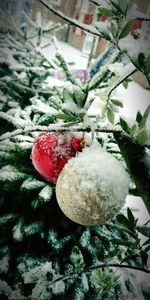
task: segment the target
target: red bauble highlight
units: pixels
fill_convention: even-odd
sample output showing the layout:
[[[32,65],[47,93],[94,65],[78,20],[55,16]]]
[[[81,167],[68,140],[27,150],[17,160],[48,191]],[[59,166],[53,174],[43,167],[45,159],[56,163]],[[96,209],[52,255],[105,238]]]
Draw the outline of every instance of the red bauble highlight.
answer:
[[[83,139],[84,138],[79,138],[73,137],[73,145],[72,142],[72,137],[70,134],[64,133],[57,133],[41,132],[35,140],[33,145],[32,150],[31,156],[32,162],[35,168],[42,177],[49,182],[54,183],[56,183],[58,177],[60,173],[64,166],[70,158],[74,157],[77,151],[81,151],[83,147],[82,143]]]

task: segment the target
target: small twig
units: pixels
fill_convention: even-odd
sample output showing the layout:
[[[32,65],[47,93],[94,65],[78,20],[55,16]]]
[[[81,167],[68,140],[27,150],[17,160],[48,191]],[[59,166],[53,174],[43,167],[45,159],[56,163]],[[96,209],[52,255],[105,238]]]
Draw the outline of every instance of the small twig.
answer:
[[[98,2],[93,0],[90,0],[88,1],[97,6],[100,6]]]
[[[150,22],[150,18],[142,17],[137,17],[134,19],[142,21]]]
[[[150,223],[150,219],[143,225],[146,226]]]
[[[89,267],[88,269],[87,267],[87,271],[88,271],[100,268],[107,267],[112,267],[121,268],[125,268],[129,269],[143,272],[148,273],[150,274],[150,270],[148,269],[138,267],[129,265],[119,264],[116,263],[115,265],[115,263],[109,264],[104,263],[99,265],[94,266],[94,265]]]
[[[93,270],[95,270],[99,268],[109,267],[111,268],[115,267],[116,268],[124,268],[132,270],[139,271],[150,274],[150,270],[143,268],[141,268],[133,266],[126,265],[120,264],[115,264],[115,263],[110,264],[102,263],[104,264],[100,264],[95,266],[93,265],[89,267],[82,269],[84,270],[70,272],[68,275],[63,275],[58,277],[50,282],[50,285],[52,285],[57,282],[61,280],[66,280],[73,276],[74,275],[78,275],[84,272],[87,273]]]
[[[117,85],[114,85],[112,89],[109,91],[108,95],[108,99],[109,99],[113,91],[122,83],[123,83],[124,79],[125,80],[132,75],[138,70],[135,69],[133,70],[119,81],[119,82],[115,84]]]

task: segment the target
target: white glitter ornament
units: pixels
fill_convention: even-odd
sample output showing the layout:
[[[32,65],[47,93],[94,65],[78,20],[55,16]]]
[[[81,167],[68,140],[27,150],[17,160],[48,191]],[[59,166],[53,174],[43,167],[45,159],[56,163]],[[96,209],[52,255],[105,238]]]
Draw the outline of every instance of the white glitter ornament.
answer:
[[[70,159],[61,172],[57,180],[56,187],[56,195],[59,206],[65,215],[73,221],[82,225],[95,225],[102,224],[113,217],[118,213],[125,203],[125,199],[128,193],[129,185],[129,177],[121,162],[119,161],[112,155],[103,150],[98,145],[92,145],[88,148],[86,148],[74,158]]]

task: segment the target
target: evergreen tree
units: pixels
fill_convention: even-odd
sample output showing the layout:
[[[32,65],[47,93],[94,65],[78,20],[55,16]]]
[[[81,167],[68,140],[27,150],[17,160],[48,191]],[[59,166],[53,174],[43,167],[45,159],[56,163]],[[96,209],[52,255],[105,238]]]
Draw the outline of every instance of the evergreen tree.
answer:
[[[0,35],[1,41],[0,79],[1,83],[1,112],[0,163],[1,210],[0,225],[1,230],[0,263],[1,278],[0,283],[0,291],[1,299],[39,299],[43,300],[54,299],[115,299],[148,297],[148,290],[137,282],[137,272],[150,273],[148,260],[149,242],[150,233],[148,224],[140,224],[129,207],[101,224],[90,225],[85,226],[75,223],[64,214],[57,203],[56,190],[57,185],[50,180],[45,180],[34,168],[31,154],[35,140],[39,137],[39,133],[45,134],[52,132],[57,139],[57,134],[66,134],[77,142],[79,138],[83,143],[100,145],[108,153],[119,161],[131,176],[129,193],[140,195],[150,212],[149,197],[149,138],[146,123],[150,109],[149,105],[143,116],[139,111],[135,121],[131,124],[124,118],[118,118],[119,107],[123,105],[119,99],[114,98],[113,92],[122,83],[127,84],[134,72],[139,69],[150,79],[149,57],[146,52],[138,53],[136,59],[132,54],[121,48],[119,42],[129,36],[133,25],[128,12],[131,8],[131,1],[109,1],[109,5],[102,7],[100,1],[94,1],[99,7],[100,18],[103,14],[108,17],[107,23],[96,22],[90,29],[82,24],[83,29],[102,36],[114,45],[115,49],[108,57],[103,57],[101,66],[94,75],[85,80],[77,78],[64,59],[53,34],[63,26],[50,23],[46,25],[42,25],[40,13],[35,22],[25,15],[25,21],[22,26],[21,30],[15,27],[15,23],[9,18],[2,14]],[[56,44],[56,54],[55,61],[49,61],[43,56],[41,40],[45,34],[49,34],[52,42]],[[49,88],[47,79],[55,70],[62,70],[66,79],[62,87]],[[101,110],[95,115],[90,116],[90,108],[96,96],[100,98]],[[107,174],[104,167],[100,173],[104,177],[101,182],[114,182],[111,174]],[[60,14],[44,1],[39,1],[58,14]],[[121,199],[122,192],[116,182],[117,189]],[[145,242],[142,241],[140,234],[145,235]],[[84,150],[77,157],[83,158]],[[88,191],[88,186],[84,189],[81,184],[81,190]],[[115,168],[112,158],[110,167]],[[85,145],[89,150],[92,145]],[[112,188],[110,183],[106,189]],[[63,152],[66,146],[62,145]],[[62,178],[60,173],[58,181]],[[109,198],[111,194],[107,193]]]

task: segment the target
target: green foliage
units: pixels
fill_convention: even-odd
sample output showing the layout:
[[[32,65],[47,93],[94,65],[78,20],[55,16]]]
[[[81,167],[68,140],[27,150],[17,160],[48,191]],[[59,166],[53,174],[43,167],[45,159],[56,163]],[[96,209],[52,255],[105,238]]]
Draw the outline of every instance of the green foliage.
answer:
[[[147,126],[147,120],[149,116],[150,110],[150,106],[149,104],[145,111],[143,115],[139,112],[137,112],[136,120],[135,123],[130,124],[125,118],[121,117],[120,118],[120,123],[121,127],[125,133],[129,135],[133,141],[140,145],[146,145],[147,142],[149,138]]]
[[[121,101],[117,99],[111,99],[111,102],[115,105],[121,107],[123,107],[123,105],[122,101]]]
[[[125,26],[119,36],[119,39],[125,38],[130,32],[133,26],[134,22],[134,20],[130,20]]]
[[[24,181],[23,182],[20,188],[20,190],[26,192],[24,191],[28,191],[41,188],[45,186],[45,183],[38,180],[33,177],[32,179],[32,177],[30,178],[30,177],[28,178]]]
[[[107,22],[106,26],[101,25],[97,22],[95,22],[94,26],[106,40],[110,42],[117,47],[120,51],[121,52],[120,42],[123,39],[128,37],[132,31],[134,25],[135,19],[136,19],[134,14],[130,16],[130,10],[132,10],[134,1],[117,0],[117,1],[110,0],[106,5],[101,3],[97,4],[98,6],[98,11],[100,16],[106,16],[107,18]],[[145,75],[148,81],[149,83],[150,81],[150,56],[142,52],[140,52],[140,49],[137,57],[130,55],[130,50],[128,53],[128,45],[125,50],[127,54],[128,57],[138,70],[142,71]],[[133,44],[134,42],[134,37],[133,39]],[[126,82],[123,84],[126,85]]]
[[[114,124],[114,112],[109,108],[108,107],[107,113],[107,117],[110,123],[113,124]]]
[[[144,73],[148,80],[150,79],[150,55],[146,57],[146,55],[142,52],[141,51],[138,55],[137,60],[136,58],[136,63],[140,70]]]
[[[137,226],[136,229],[145,236],[149,238],[150,238],[150,228],[146,226]]]
[[[77,271],[78,271],[83,269],[85,265],[83,257],[81,251],[79,250],[77,246],[73,246],[75,247],[73,248],[70,256],[70,260],[74,266]]]
[[[148,139],[148,135],[146,131],[146,130],[143,129],[139,131],[136,137],[137,143],[139,143],[141,145],[145,145],[147,143]]]
[[[128,124],[124,118],[122,117],[120,117],[120,124],[122,128],[125,132],[129,134],[130,132],[130,128]]]
[[[91,278],[92,283],[95,285],[97,294],[103,296],[109,296],[109,295],[114,293],[114,290],[115,288],[118,284],[118,276],[115,275],[115,273],[111,273],[108,268],[104,268],[103,270],[101,269],[99,269],[92,271]]]
[[[129,84],[132,80],[129,78],[128,78],[122,82],[124,88],[127,89]]]
[[[118,3],[120,8],[123,13],[125,13],[127,8],[127,2],[124,0],[118,0]]]
[[[118,239],[111,239],[111,242],[120,246],[124,246],[127,247],[127,252],[125,257],[122,261],[122,262],[129,261],[129,260],[134,261],[138,259],[138,264],[141,265],[146,265],[147,263],[148,257],[147,252],[149,251],[150,241],[149,239],[150,235],[150,228],[147,226],[139,226],[137,222],[138,222],[138,219],[135,219],[133,213],[128,207],[127,212],[127,217],[122,214],[117,215],[118,224],[114,226],[116,226],[121,230],[125,230],[128,234],[127,238],[126,240]],[[147,238],[145,242],[143,244],[142,242],[142,238],[138,236],[140,232],[143,235]],[[129,237],[129,241],[128,238],[130,235],[131,239]]]
[[[114,15],[112,11],[108,9],[104,8],[98,8],[98,11],[101,16],[105,16],[110,17]]]
[[[142,117],[141,121],[139,123],[139,128],[141,129],[145,128],[146,124],[150,111],[150,104],[145,111],[143,116]]]

